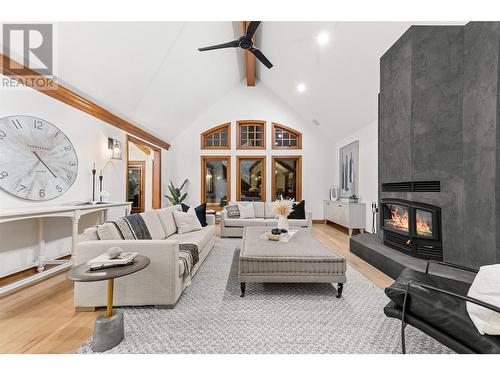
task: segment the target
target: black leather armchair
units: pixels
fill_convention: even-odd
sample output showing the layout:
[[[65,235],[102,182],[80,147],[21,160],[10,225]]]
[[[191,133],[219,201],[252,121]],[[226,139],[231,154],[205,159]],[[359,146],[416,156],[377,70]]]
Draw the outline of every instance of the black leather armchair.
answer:
[[[428,261],[425,273],[405,268],[392,286],[385,289],[385,293],[391,300],[384,309],[386,316],[401,320],[402,353],[406,353],[405,328],[408,323],[432,337],[446,346],[458,353],[500,353],[500,336],[480,335],[470,318],[466,309],[466,302],[470,302],[500,313],[500,308],[482,301],[466,296],[471,284],[430,274],[429,269],[431,264],[462,269],[476,274],[478,270],[443,262]]]

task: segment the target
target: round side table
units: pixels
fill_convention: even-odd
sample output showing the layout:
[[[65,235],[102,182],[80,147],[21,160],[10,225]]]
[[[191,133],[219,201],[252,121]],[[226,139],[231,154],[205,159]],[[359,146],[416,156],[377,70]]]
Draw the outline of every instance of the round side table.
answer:
[[[74,267],[69,270],[66,275],[67,279],[77,282],[91,282],[108,280],[107,289],[107,306],[105,314],[96,318],[92,342],[92,349],[97,352],[104,352],[118,345],[124,339],[124,319],[122,310],[116,310],[113,315],[113,303],[114,279],[132,274],[146,268],[150,263],[150,258],[138,254],[134,259],[133,263],[129,265],[104,269],[101,270],[91,271],[89,266],[85,263]]]

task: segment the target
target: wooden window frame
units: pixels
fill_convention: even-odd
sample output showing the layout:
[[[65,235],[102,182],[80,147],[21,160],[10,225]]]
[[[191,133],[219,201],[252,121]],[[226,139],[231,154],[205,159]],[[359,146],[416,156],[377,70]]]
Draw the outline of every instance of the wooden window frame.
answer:
[[[274,201],[276,198],[276,191],[275,170],[275,161],[281,159],[297,159],[297,193],[295,199],[299,203],[302,199],[302,155],[281,155],[279,156],[272,156],[271,177],[272,178],[271,183],[271,201]]]
[[[241,200],[241,194],[240,187],[241,189],[240,171],[240,161],[245,160],[262,160],[262,173],[261,171],[262,179],[261,184],[262,188],[261,195],[261,202],[266,202],[266,155],[261,156],[237,156],[236,159],[236,200],[239,201]]]
[[[302,133],[298,131],[278,123],[273,122],[271,131],[272,135],[272,149],[275,150],[301,150],[302,148]],[[292,134],[296,136],[297,140],[297,146],[277,146],[276,143],[276,128],[279,128],[284,131]]]
[[[201,157],[201,177],[200,181],[201,187],[201,196],[200,203],[206,203],[205,197],[206,191],[205,187],[206,165],[206,160],[218,160],[227,161],[227,198],[228,204],[231,200],[231,155],[225,155],[221,156],[217,155],[205,155]],[[212,208],[217,211],[222,209],[217,202],[217,205],[207,203],[207,208]]]
[[[201,134],[200,141],[200,148],[203,150],[230,150],[231,148],[231,123],[229,122],[217,126],[207,130]],[[225,146],[206,146],[205,142],[205,138],[213,133],[215,133],[221,131],[222,129],[226,129],[227,135],[227,145]]]
[[[236,130],[237,134],[236,147],[237,150],[266,150],[266,121],[256,120],[241,120],[236,122]],[[262,126],[262,146],[241,146],[241,126],[248,126],[253,125]]]

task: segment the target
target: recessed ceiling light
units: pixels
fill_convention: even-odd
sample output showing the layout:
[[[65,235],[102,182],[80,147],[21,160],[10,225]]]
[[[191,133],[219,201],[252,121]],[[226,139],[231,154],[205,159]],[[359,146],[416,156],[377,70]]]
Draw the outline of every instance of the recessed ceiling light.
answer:
[[[328,33],[324,31],[322,32],[321,32],[316,36],[316,40],[318,44],[318,45],[323,46],[329,43],[330,37]]]
[[[306,91],[306,85],[303,83],[298,83],[296,87],[297,92],[302,93]]]

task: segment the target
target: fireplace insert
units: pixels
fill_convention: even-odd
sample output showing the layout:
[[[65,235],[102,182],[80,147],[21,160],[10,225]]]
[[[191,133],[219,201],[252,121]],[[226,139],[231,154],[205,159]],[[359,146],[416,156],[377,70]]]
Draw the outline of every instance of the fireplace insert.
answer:
[[[422,203],[397,199],[382,199],[381,204],[381,226],[384,231],[384,244],[402,252],[417,258],[437,260],[442,261],[443,255],[441,236],[441,210],[439,207]]]

